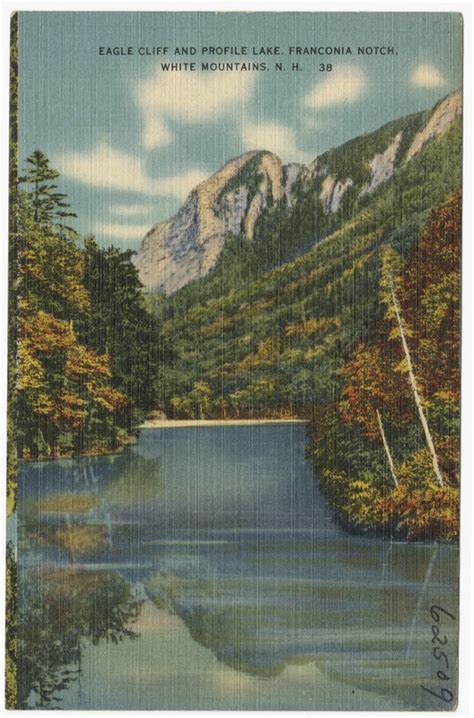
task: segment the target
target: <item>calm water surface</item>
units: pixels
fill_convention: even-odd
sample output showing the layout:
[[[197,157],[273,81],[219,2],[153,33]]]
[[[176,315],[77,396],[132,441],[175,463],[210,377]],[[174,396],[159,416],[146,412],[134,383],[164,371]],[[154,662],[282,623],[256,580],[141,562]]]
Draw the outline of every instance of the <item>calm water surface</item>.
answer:
[[[134,709],[445,709],[451,706],[420,687],[439,693],[445,687],[456,693],[456,621],[442,613],[439,625],[447,639],[448,680],[436,676],[441,667],[433,655],[430,607],[435,604],[457,615],[458,547],[397,543],[348,535],[335,524],[304,457],[305,426],[292,424],[142,430],[138,445],[115,457],[82,458],[22,464],[19,485],[20,676],[23,700],[29,707],[89,709],[121,708]]]

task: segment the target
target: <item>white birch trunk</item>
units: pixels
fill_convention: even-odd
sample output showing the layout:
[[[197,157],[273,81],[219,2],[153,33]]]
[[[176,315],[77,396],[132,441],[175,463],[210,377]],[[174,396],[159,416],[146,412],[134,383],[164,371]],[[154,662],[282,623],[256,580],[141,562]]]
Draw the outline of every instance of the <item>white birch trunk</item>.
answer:
[[[437,482],[441,487],[445,484],[440,470],[437,456],[433,441],[422,405],[421,399],[418,390],[416,378],[414,372],[410,354],[404,331],[398,301],[395,292],[392,273],[390,275],[390,286],[392,299],[400,333],[403,347],[407,363],[410,383],[412,388],[421,423],[423,428],[427,443],[432,459],[433,466]]]
[[[399,486],[398,480],[396,475],[395,468],[392,456],[388,444],[383,427],[381,416],[379,411],[377,408],[376,413],[379,427],[384,447],[387,457],[390,469],[391,474],[395,484],[396,488],[400,487]]]

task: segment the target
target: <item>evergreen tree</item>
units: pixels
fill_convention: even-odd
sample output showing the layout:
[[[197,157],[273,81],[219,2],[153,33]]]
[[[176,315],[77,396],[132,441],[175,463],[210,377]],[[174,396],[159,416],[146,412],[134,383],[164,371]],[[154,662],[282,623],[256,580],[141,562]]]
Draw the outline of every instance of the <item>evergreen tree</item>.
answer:
[[[31,170],[23,180],[33,185],[33,190],[23,193],[17,212],[18,249],[16,270],[18,295],[17,327],[18,331],[16,384],[18,407],[18,454],[24,458],[87,451],[100,452],[117,448],[123,438],[118,417],[128,403],[127,396],[116,389],[112,382],[111,360],[107,351],[97,351],[80,334],[80,330],[88,321],[92,311],[91,298],[84,284],[85,255],[72,238],[68,229],[57,220],[73,214],[63,210],[68,206],[63,195],[49,182],[59,174],[50,168],[48,159],[40,151],[29,158]]]
[[[45,154],[39,150],[35,150],[26,160],[27,164],[23,176],[19,178],[19,183],[27,185],[26,196],[29,204],[32,208],[34,222],[43,227],[53,226],[67,233],[77,234],[74,229],[64,224],[66,218],[77,217],[75,213],[66,210],[70,206],[66,199],[66,195],[57,191],[58,187],[54,182],[60,175],[58,171],[50,167],[49,160]]]
[[[91,307],[86,323],[82,325],[80,333],[83,340],[100,354],[105,353],[110,355],[113,386],[129,398],[130,404],[121,418],[125,427],[130,428],[139,421],[144,413],[154,407],[154,381],[157,371],[158,322],[147,309],[142,285],[132,261],[132,250],[122,251],[114,247],[101,248],[91,236],[84,241],[84,284],[90,297]]]

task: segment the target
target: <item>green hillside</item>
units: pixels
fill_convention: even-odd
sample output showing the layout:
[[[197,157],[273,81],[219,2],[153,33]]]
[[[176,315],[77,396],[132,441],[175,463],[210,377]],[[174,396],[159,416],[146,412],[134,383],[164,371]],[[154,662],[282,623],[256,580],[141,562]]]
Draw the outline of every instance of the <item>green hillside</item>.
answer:
[[[243,281],[247,282],[311,249],[317,241],[327,236],[343,225],[345,221],[372,202],[373,195],[358,197],[362,188],[370,178],[369,162],[375,154],[383,152],[401,130],[402,140],[397,155],[397,165],[403,161],[407,148],[431,113],[424,111],[389,123],[376,131],[351,140],[343,145],[320,156],[316,165],[325,170],[324,174],[308,170],[301,172],[292,190],[294,197],[290,208],[285,199],[268,207],[258,218],[254,232],[254,239],[250,242],[243,236],[236,238],[230,235],[218,262],[211,274],[186,286],[173,297],[173,307],[181,311],[242,286]],[[332,213],[325,213],[320,198],[323,180],[326,175],[334,175],[341,179],[350,178],[354,182],[344,195],[340,209]],[[221,195],[244,185],[253,197],[259,182],[258,172],[259,154],[249,160],[223,189]]]
[[[328,401],[334,390],[334,372],[359,338],[365,337],[374,318],[380,311],[378,292],[381,250],[389,243],[404,257],[416,241],[420,228],[432,209],[461,186],[461,128],[459,119],[443,135],[427,145],[409,162],[401,165],[392,178],[371,195],[353,202],[354,211],[345,219],[346,209],[327,220],[340,226],[318,242],[308,229],[304,239],[313,248],[268,271],[269,256],[286,259],[289,253],[298,254],[298,245],[289,247],[292,234],[285,223],[263,237],[265,224],[271,227],[272,207],[261,220],[257,238],[252,242],[239,238],[228,242],[214,270],[205,278],[188,285],[171,297],[156,301],[156,309],[163,323],[161,342],[163,366],[157,381],[157,391],[163,410],[179,416],[199,416],[200,408],[188,398],[196,382],[205,383],[205,406],[207,415],[273,415],[306,413],[314,404]],[[361,163],[360,150],[368,157],[385,145],[404,123],[400,120],[370,135],[347,144],[346,171],[356,175],[348,160],[352,154],[354,168]],[[344,153],[339,149],[322,157],[330,164],[339,165]],[[410,132],[414,133],[426,117],[419,114],[407,119]],[[317,182],[301,201],[316,204],[319,186]],[[292,217],[301,215],[301,225],[306,217],[298,202],[291,213]],[[319,214],[307,208],[307,216],[313,217]],[[359,185],[367,179],[361,176]]]

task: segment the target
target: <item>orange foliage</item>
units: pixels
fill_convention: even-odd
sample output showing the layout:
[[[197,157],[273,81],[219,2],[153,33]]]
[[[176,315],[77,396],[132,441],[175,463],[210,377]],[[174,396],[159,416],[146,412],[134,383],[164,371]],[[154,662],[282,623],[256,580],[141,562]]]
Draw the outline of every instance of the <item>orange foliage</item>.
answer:
[[[42,310],[28,312],[28,304],[24,301],[23,306],[24,310],[20,324],[20,335],[24,343],[30,348],[32,352],[47,352],[59,349],[68,349],[74,345],[75,337],[70,322],[57,319],[50,314]]]
[[[459,536],[459,491],[449,486],[433,486],[412,490],[401,487],[393,492],[390,496],[382,500],[383,509],[393,515],[397,516],[399,521],[398,528],[405,531],[408,539],[450,540]]]
[[[111,377],[111,373],[109,365],[109,359],[108,355],[99,355],[93,350],[89,349],[84,346],[76,343],[71,349],[68,354],[65,365],[66,372],[73,376],[87,376],[92,375],[96,376]]]
[[[95,385],[91,382],[87,382],[86,387],[90,396],[94,399],[96,403],[103,407],[107,411],[112,412],[124,406],[127,402],[127,397],[116,389],[106,385],[105,386]]]
[[[239,367],[241,369],[245,369],[262,364],[276,361],[280,353],[280,342],[278,337],[274,336],[270,336],[260,342],[257,349],[254,353],[248,355],[240,362]]]
[[[351,358],[339,372],[344,377],[343,398],[339,406],[342,419],[346,422],[359,424],[367,437],[380,439],[380,431],[377,419],[376,410],[388,410],[392,418],[400,420],[404,416],[405,406],[409,401],[408,387],[404,377],[397,373],[384,361],[383,350],[380,346],[359,344]]]
[[[460,380],[460,308],[462,205],[460,193],[456,193],[448,202],[433,212],[407,265],[403,283],[404,292],[401,298],[403,310],[407,316],[412,332],[411,341],[415,364],[423,378],[424,385],[428,396],[442,389],[453,392],[459,401]]]
[[[327,329],[338,328],[341,323],[339,318],[323,318],[319,319],[311,318],[300,323],[287,325],[285,329],[285,336],[290,337],[306,337],[314,335],[317,331],[323,331]]]

